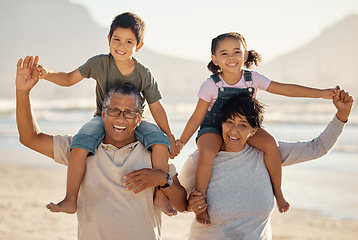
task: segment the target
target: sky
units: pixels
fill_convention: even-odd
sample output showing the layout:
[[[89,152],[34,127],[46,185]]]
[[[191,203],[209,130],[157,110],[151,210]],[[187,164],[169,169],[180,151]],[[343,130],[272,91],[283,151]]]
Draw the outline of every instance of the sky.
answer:
[[[83,5],[89,10],[92,17],[100,26],[108,28],[115,15],[128,11],[136,13],[143,18],[146,23],[146,31],[144,41],[146,47],[161,54],[195,60],[210,61],[210,45],[213,38],[222,33],[233,31],[241,33],[246,39],[249,49],[253,49],[262,54],[264,61],[268,61],[303,45],[318,36],[326,28],[352,14],[358,14],[358,0],[252,0],[248,1],[232,0],[217,1],[209,0],[180,0],[176,1],[160,0],[69,0],[70,2]]]

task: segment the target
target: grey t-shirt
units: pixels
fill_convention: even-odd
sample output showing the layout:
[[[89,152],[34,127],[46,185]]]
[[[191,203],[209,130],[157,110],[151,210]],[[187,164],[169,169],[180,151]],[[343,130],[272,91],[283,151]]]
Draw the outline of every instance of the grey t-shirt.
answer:
[[[223,151],[219,152],[213,163],[211,178],[207,189],[206,198],[208,205],[208,211],[212,225],[208,227],[198,223],[194,220],[191,226],[189,240],[196,240],[236,239],[245,240],[268,240],[272,239],[270,219],[274,206],[274,201],[272,188],[268,172],[265,166],[262,152],[246,144],[245,149],[239,152],[227,152]],[[335,117],[334,117],[325,130],[316,138],[310,141],[292,142],[279,141],[279,148],[282,158],[283,166],[295,164],[318,158],[326,154],[334,145],[338,139],[342,131],[344,124]],[[179,178],[181,183],[186,189],[188,194],[194,189],[195,183],[195,171],[198,155],[196,150],[183,165]]]
[[[129,83],[133,85],[141,92],[143,96],[146,100],[149,105],[158,101],[162,98],[158,85],[149,69],[139,62],[134,58],[135,63],[135,67],[132,75],[128,76],[123,76],[119,70],[112,55],[110,54],[101,54],[88,59],[86,63],[79,67],[79,70],[83,78],[91,78],[95,79],[97,83],[96,88],[96,95],[97,109],[95,115],[101,115],[104,97],[111,87],[119,83]]]

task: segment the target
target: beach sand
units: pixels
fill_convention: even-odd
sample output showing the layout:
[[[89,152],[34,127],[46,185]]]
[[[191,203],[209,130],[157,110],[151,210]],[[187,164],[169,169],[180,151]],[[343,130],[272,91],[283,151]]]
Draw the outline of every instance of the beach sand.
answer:
[[[49,212],[45,207],[48,202],[61,200],[64,194],[65,188],[66,171],[65,168],[58,168],[10,166],[1,164],[0,170],[0,239],[13,240],[19,240],[23,239],[30,240],[39,240],[76,239],[77,233],[77,224],[75,215],[59,214]],[[349,240],[358,239],[358,220],[349,220],[335,219],[312,212],[295,209],[291,209],[288,213],[280,214],[275,210],[272,219],[273,239],[295,239],[299,240],[328,239],[340,239]],[[191,222],[193,218],[193,213],[187,213],[172,217],[163,216],[163,240],[180,240],[187,239]]]

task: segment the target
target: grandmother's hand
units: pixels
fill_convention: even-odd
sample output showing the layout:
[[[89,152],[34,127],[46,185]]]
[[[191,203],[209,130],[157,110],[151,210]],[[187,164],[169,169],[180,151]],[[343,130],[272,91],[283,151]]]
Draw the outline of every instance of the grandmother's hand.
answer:
[[[333,103],[337,109],[337,111],[336,115],[339,120],[343,122],[347,122],[353,105],[354,101],[353,97],[347,92],[345,90],[341,90],[337,85],[336,90],[336,95],[333,99]]]
[[[192,192],[191,192],[188,199],[188,208],[187,206],[188,211],[192,211],[193,212],[197,215],[202,213],[206,211],[207,209],[207,204],[205,199],[205,195],[196,190]]]

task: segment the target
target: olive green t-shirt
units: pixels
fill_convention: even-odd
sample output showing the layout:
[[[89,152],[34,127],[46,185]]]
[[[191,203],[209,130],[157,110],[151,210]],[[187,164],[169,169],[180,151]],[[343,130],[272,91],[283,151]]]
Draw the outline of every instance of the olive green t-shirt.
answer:
[[[142,94],[148,104],[154,103],[160,100],[162,97],[158,87],[158,85],[149,69],[135,59],[133,58],[135,62],[134,70],[132,75],[128,76],[123,76],[119,70],[112,55],[110,54],[101,54],[88,59],[86,63],[79,67],[79,70],[83,78],[92,78],[96,80],[96,95],[97,109],[95,115],[101,115],[103,103],[105,96],[111,87],[119,83],[129,83],[135,86]]]

